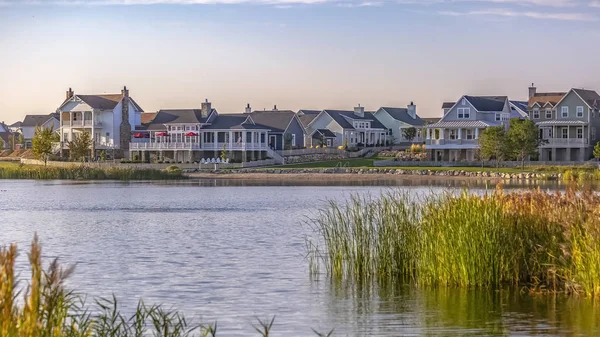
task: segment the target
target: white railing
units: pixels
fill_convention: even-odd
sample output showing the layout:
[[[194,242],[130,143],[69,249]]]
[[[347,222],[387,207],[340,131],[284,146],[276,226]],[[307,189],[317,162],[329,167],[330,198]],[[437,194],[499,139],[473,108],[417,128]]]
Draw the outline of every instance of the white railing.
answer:
[[[136,143],[130,143],[130,150],[174,150],[178,149],[187,150],[197,150],[201,149],[200,143],[187,143],[179,142],[159,143],[141,142]]]
[[[225,149],[226,150],[238,150],[242,151],[259,150],[267,150],[268,148],[267,144],[241,143],[235,143],[231,144],[227,143],[203,143],[205,144],[197,143],[175,142],[156,143],[140,140],[142,139],[133,140],[130,144],[130,150],[176,150],[180,149],[185,150],[212,150],[217,151]]]
[[[588,144],[588,139],[584,138],[552,138],[544,140],[548,143],[544,144],[546,145],[581,145]]]
[[[91,126],[98,127],[102,127],[102,122],[97,121],[93,122],[92,120],[84,120],[80,121],[73,121],[71,125],[71,121],[64,121],[60,124],[64,127],[73,127],[77,128],[82,127],[93,127]]]
[[[247,143],[241,142],[243,143],[204,143],[202,146],[202,150],[221,150],[225,148],[227,150],[267,150],[269,146],[265,143]]]
[[[426,140],[426,145],[452,145],[471,144],[477,144],[479,140],[475,139],[466,139],[462,138],[464,139],[432,139]]]

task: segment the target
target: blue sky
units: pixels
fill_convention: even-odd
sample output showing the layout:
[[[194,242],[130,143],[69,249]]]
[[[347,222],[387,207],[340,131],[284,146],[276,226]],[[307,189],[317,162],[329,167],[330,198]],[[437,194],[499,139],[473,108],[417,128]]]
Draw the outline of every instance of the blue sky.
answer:
[[[359,103],[371,110],[381,106],[403,106],[414,100],[421,116],[439,116],[442,100],[455,100],[463,94],[507,95],[515,99],[525,99],[528,85],[534,81],[540,90],[565,90],[572,87],[600,89],[600,1],[584,0],[401,0],[394,1],[356,0],[70,0],[26,1],[0,0],[0,119],[10,123],[29,113],[50,113],[60,105],[66,89],[72,87],[76,93],[117,93],[124,84],[147,112],[163,108],[193,108],[207,97],[220,112],[240,112],[248,102],[256,109],[273,107],[296,109],[351,108]]]

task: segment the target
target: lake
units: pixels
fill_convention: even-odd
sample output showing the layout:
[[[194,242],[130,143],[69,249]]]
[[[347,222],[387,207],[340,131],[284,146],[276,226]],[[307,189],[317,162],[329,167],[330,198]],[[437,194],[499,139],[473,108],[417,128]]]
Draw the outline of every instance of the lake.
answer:
[[[27,181],[0,180],[0,246],[15,242],[21,247],[18,268],[23,278],[28,277],[26,250],[35,232],[39,234],[46,258],[60,257],[65,264],[76,264],[75,274],[70,279],[68,286],[91,297],[116,295],[126,310],[131,310],[141,297],[148,303],[160,303],[180,309],[190,318],[204,322],[218,321],[219,336],[257,336],[252,326],[257,318],[266,319],[276,315],[273,331],[275,336],[313,336],[311,328],[324,332],[335,329],[334,336],[458,336],[503,335],[526,336],[600,336],[600,309],[589,300],[554,296],[533,297],[512,291],[471,291],[452,289],[416,289],[410,286],[361,288],[350,284],[331,283],[325,276],[311,280],[305,255],[305,236],[311,233],[306,220],[317,215],[318,209],[327,205],[327,200],[343,201],[353,194],[376,196],[391,186],[293,186],[289,184],[215,180],[178,183],[142,183]],[[412,179],[394,183],[416,195],[460,189],[466,182],[425,182]],[[483,191],[485,185],[473,185]]]

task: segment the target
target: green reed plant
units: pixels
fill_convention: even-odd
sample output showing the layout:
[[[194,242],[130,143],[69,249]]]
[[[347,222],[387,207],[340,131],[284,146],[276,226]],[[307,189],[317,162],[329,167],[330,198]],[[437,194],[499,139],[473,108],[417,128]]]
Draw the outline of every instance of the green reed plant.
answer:
[[[339,279],[390,281],[411,280],[418,285],[498,288],[506,285],[521,286],[525,285],[535,290],[558,291],[596,296],[600,294],[600,196],[587,191],[550,194],[540,191],[506,193],[501,189],[478,196],[465,190],[461,195],[446,194],[425,198],[415,198],[403,193],[388,193],[379,198],[352,198],[350,202],[342,205],[332,203],[311,222],[316,235],[310,239],[311,256],[316,256],[332,278]]]
[[[37,179],[46,180],[50,179],[69,180],[161,180],[184,179],[185,177],[180,170],[167,170],[145,169],[117,167],[107,168],[95,168],[84,166],[60,167],[26,166],[28,165],[16,165],[12,166],[0,167],[0,179]]]
[[[31,278],[28,285],[22,288],[17,287],[15,268],[17,248],[14,244],[7,247],[0,247],[0,336],[5,337],[140,337],[144,336],[167,337],[217,337],[217,323],[199,324],[188,321],[181,312],[158,305],[147,305],[140,300],[133,314],[125,315],[120,307],[116,297],[95,299],[93,308],[85,304],[84,297],[65,288],[65,281],[74,271],[72,267],[66,268],[61,266],[56,258],[51,262],[45,271],[42,267],[42,250],[36,235],[30,247],[29,262],[31,269]],[[275,318],[268,320],[259,320],[254,327],[260,336],[271,336]],[[17,298],[23,294],[23,304],[19,305]]]

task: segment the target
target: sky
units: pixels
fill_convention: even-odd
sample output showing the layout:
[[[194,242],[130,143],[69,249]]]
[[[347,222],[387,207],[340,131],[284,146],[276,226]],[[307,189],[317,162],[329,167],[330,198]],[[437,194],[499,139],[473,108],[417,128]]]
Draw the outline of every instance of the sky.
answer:
[[[0,120],[11,124],[27,115],[53,113],[62,102],[69,87],[79,94],[119,93],[125,84],[137,102],[148,112],[171,108],[197,108],[207,98],[219,112],[242,112],[247,102],[256,110],[269,109],[276,105],[280,109],[351,109],[358,104],[371,111],[383,106],[404,107],[413,100],[421,117],[441,116],[442,101],[455,101],[463,95],[508,95],[511,99],[526,100],[529,85],[534,82],[540,91],[562,91],[574,87],[600,90],[600,0],[199,0],[0,0]]]

